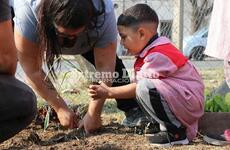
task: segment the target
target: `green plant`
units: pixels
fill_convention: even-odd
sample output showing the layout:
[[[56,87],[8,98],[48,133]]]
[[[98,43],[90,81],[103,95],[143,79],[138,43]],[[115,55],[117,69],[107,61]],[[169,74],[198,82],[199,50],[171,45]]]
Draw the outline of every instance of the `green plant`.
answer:
[[[230,93],[227,93],[225,96],[225,102],[230,108]]]
[[[227,104],[225,100],[225,97],[217,95],[217,96],[212,97],[208,99],[206,99],[205,104],[205,111],[208,112],[230,112],[230,105]]]
[[[85,78],[86,80],[86,84],[84,84],[85,88],[87,88],[90,83],[91,85],[91,80],[93,79],[87,78],[88,75],[86,74],[91,72],[95,73],[96,71],[96,70],[94,66],[80,55],[75,57],[75,60],[78,64],[78,66],[73,63],[70,61],[60,56],[61,57],[57,58],[56,62],[62,60],[67,62],[72,68],[76,69],[77,72],[81,72]],[[63,74],[62,72],[62,76],[61,81],[58,85],[58,82],[55,82],[56,86],[57,92],[61,94],[62,93],[61,90],[64,85],[64,83],[68,77],[69,73],[71,73],[71,71],[68,71]],[[51,112],[51,108],[49,105],[48,107],[44,121],[44,129],[45,131],[48,127],[50,122]],[[84,104],[85,105],[79,105],[76,113],[79,113],[81,118],[85,115],[88,109],[88,105]],[[50,70],[49,70],[46,77],[44,78],[47,78],[50,74]],[[96,79],[92,80],[95,81]],[[53,65],[52,67],[54,67]],[[71,107],[70,105],[69,107]]]
[[[48,110],[47,110],[44,122],[44,130],[46,130],[48,128],[50,120],[50,116],[51,108],[52,107],[48,106]]]

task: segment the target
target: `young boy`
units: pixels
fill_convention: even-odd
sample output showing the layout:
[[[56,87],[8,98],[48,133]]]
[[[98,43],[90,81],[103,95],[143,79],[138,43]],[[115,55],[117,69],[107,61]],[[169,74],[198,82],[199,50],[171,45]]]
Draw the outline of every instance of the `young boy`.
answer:
[[[197,134],[199,118],[203,115],[204,109],[204,86],[201,78],[196,69],[180,51],[172,45],[170,41],[165,37],[159,37],[157,33],[157,29],[159,21],[156,12],[147,5],[145,4],[138,4],[128,9],[118,17],[118,28],[121,38],[121,42],[128,51],[137,58],[134,67],[136,82],[125,86],[115,87],[108,87],[102,82],[98,85],[90,85],[89,90],[91,97],[96,98],[100,97],[107,98],[127,98],[136,97],[137,102],[146,114],[149,119],[153,122],[157,121],[160,125],[160,133],[145,135],[151,144],[160,145],[188,144]]]

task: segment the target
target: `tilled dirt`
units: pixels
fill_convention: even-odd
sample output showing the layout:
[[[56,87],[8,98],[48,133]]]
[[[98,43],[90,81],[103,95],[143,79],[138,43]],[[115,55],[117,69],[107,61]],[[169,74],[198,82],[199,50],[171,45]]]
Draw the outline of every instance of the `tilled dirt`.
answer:
[[[146,141],[143,131],[135,128],[127,128],[119,124],[116,118],[112,118],[108,116],[102,118],[104,122],[102,128],[97,131],[93,134],[86,136],[83,130],[73,129],[75,130],[64,130],[59,127],[57,123],[51,122],[50,126],[45,131],[42,125],[35,122],[33,122],[30,126],[19,133],[14,137],[6,141],[0,145],[0,149],[6,149],[10,150],[25,149],[34,150],[38,149],[45,150],[76,150],[80,149],[89,150],[93,149],[100,150],[127,150],[125,149],[136,150],[164,149],[183,150],[187,149],[194,150],[205,150],[214,149],[229,150],[230,146],[212,146],[204,143],[201,136],[197,138],[188,145],[183,146],[163,147],[159,147],[153,146]]]

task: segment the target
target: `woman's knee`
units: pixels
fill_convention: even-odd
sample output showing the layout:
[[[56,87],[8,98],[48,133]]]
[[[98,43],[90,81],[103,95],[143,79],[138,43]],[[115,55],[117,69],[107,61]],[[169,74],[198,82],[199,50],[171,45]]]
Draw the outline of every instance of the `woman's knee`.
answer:
[[[29,112],[31,117],[34,118],[35,118],[35,117],[37,113],[37,100],[35,94],[33,93],[29,98],[28,96],[29,101],[28,99],[29,103],[28,101],[28,107],[31,107],[28,109],[28,113]]]
[[[35,94],[30,92],[31,91],[26,91],[29,92],[25,95],[24,93],[24,97],[21,99],[20,100],[23,104],[23,106],[19,106],[18,108],[18,112],[20,112],[20,116],[19,114],[18,118],[21,118],[21,122],[24,126],[25,127],[29,125],[34,119],[37,113],[37,102]]]
[[[31,89],[24,91],[27,93],[24,95],[23,102],[24,100],[26,107],[25,105],[25,110],[29,117],[30,116],[32,118],[34,118],[36,116],[37,110],[37,100],[36,96],[32,90]]]
[[[36,97],[34,93],[30,87],[29,87],[24,83],[11,76],[6,76],[0,75],[0,81],[1,85],[2,95],[5,96],[4,99],[1,100],[1,104],[5,106],[6,108],[3,114],[5,114],[2,119],[3,120],[17,120],[17,122],[15,122],[19,127],[21,129],[25,127],[32,122],[36,115],[37,109],[37,102]]]
[[[12,89],[15,89],[14,94],[15,92],[15,100],[11,100],[14,101],[16,105],[17,104],[19,105],[14,107],[18,107],[18,111],[22,112],[21,113],[21,115],[27,116],[33,118],[35,117],[37,110],[37,99],[35,94],[31,88],[29,86],[22,82],[16,79],[14,80],[13,78],[12,83]],[[18,102],[15,102],[16,100]]]

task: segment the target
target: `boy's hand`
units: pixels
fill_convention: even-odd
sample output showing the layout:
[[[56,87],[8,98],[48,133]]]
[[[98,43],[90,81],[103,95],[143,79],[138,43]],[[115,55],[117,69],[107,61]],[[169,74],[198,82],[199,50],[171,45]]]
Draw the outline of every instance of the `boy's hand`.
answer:
[[[109,97],[109,87],[101,81],[100,80],[99,85],[90,85],[88,91],[90,96],[94,99],[105,99]]]

